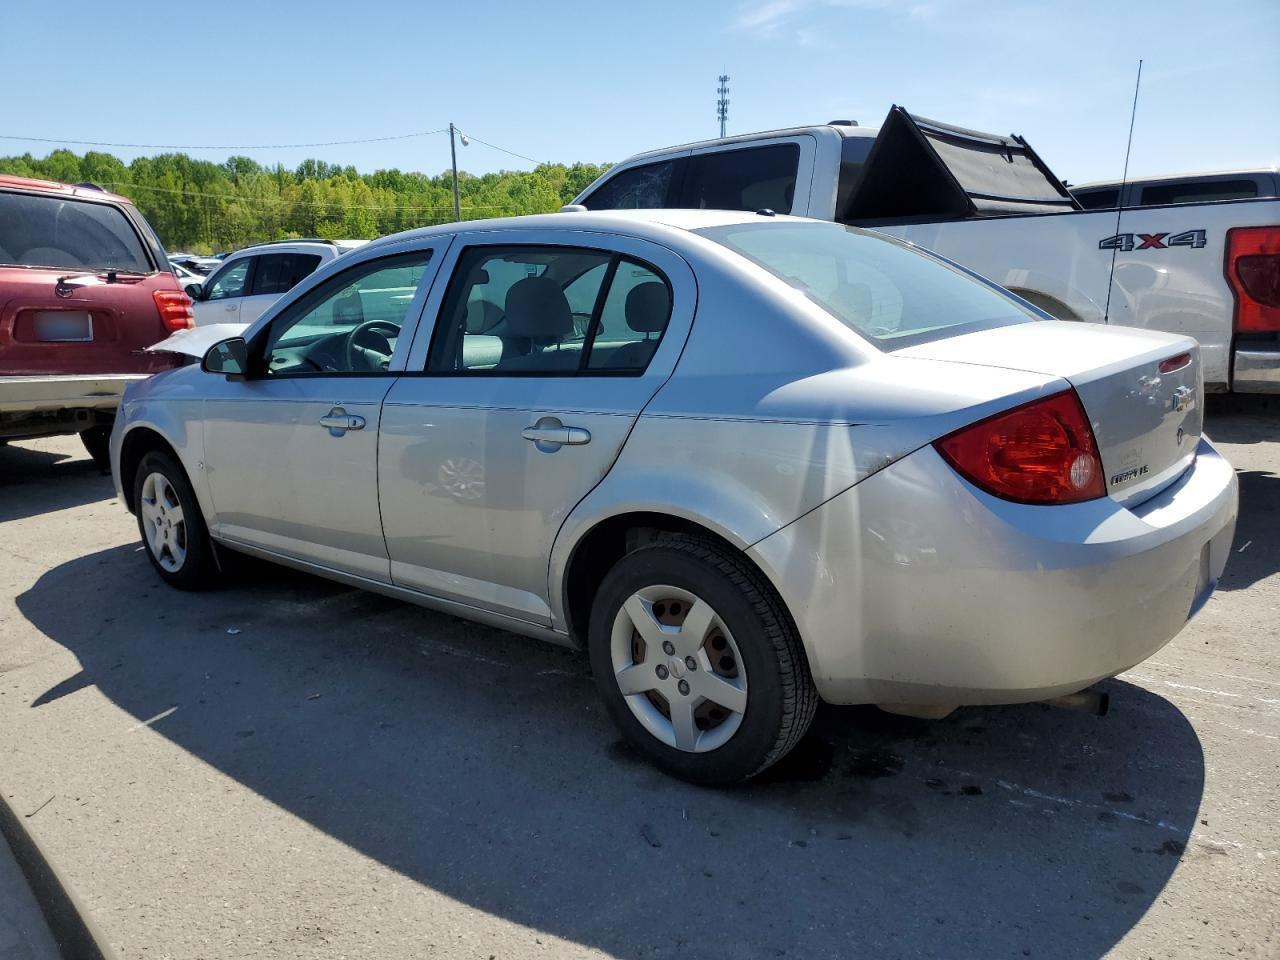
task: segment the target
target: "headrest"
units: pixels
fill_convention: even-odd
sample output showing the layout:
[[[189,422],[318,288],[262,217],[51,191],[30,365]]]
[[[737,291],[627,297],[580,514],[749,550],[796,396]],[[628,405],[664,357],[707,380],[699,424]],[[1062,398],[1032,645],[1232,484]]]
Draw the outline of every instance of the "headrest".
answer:
[[[572,313],[566,297],[556,282],[546,277],[527,277],[515,283],[507,292],[505,304],[506,334],[517,337],[560,340],[573,331]]]
[[[670,295],[665,284],[655,281],[638,284],[628,293],[625,303],[625,317],[627,325],[635,332],[650,333],[664,331],[671,309]]]
[[[362,302],[358,290],[353,290],[334,301],[332,309],[332,322],[336,325],[357,325],[364,322],[364,314]]]

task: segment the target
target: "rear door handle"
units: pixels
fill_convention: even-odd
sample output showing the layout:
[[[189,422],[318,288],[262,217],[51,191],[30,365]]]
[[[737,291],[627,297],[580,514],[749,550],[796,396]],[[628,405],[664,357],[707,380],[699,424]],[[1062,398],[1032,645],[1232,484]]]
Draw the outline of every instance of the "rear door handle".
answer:
[[[320,417],[319,424],[323,427],[328,428],[331,435],[336,436],[341,436],[348,430],[362,430],[366,424],[366,419],[358,415],[348,415],[342,406],[335,406],[327,415]]]
[[[591,441],[591,433],[584,428],[563,425],[557,417],[544,417],[539,419],[535,425],[524,428],[521,433],[523,438],[534,443],[538,450],[545,452],[552,452],[564,445],[582,445]]]

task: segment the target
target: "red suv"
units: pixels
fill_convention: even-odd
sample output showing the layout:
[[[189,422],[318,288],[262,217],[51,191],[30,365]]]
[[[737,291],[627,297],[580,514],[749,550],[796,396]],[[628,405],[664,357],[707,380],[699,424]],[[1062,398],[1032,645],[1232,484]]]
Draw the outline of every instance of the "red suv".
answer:
[[[128,199],[86,185],[76,186],[0,175],[0,446],[11,439],[79,433],[93,459],[105,465],[112,419],[127,384],[183,362],[177,355],[143,352],[146,348],[193,324],[191,301],[182,290],[152,229]]]

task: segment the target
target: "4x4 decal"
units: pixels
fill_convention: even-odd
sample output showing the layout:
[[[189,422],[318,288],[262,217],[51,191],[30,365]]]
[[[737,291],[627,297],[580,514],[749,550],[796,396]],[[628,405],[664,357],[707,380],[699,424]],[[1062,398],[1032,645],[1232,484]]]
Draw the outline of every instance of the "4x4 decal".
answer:
[[[1099,241],[1099,249],[1126,251],[1156,249],[1183,246],[1198,249],[1205,247],[1207,242],[1205,229],[1182,231],[1176,234],[1162,233],[1147,234],[1137,233],[1125,233],[1117,234]]]

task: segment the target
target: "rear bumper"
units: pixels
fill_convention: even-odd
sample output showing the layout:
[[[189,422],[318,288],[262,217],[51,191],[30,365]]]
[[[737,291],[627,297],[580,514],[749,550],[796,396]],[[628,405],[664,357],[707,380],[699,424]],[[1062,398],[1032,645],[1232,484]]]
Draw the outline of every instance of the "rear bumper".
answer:
[[[1235,472],[1207,440],[1201,442],[1195,464],[1168,489],[1131,510],[1108,498],[1062,507],[1021,506],[990,497],[963,481],[929,446],[918,450],[751,548],[750,553],[778,587],[801,629],[816,684],[824,699],[838,703],[983,704],[1027,702],[1076,691],[1143,661],[1171,640],[1211,594],[1228,558],[1238,508]]]
[[[1280,393],[1280,349],[1262,349],[1252,346],[1236,348],[1234,355],[1232,386],[1233,391],[1243,393]]]
[[[74,409],[115,410],[128,384],[148,378],[151,374],[111,374],[95,375],[0,376],[0,413],[33,413]]]

